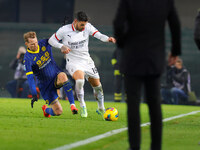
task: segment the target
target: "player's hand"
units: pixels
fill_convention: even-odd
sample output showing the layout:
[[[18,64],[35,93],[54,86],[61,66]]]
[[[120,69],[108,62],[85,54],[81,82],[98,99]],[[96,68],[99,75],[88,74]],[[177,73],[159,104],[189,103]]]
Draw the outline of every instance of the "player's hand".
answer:
[[[32,100],[31,101],[31,106],[33,109],[33,105],[35,101],[39,101],[38,100],[37,96],[33,96]]]
[[[71,50],[71,49],[64,45],[61,47],[61,52],[65,54],[68,54]]]
[[[108,40],[108,42],[116,43],[116,39],[112,37],[109,37]]]

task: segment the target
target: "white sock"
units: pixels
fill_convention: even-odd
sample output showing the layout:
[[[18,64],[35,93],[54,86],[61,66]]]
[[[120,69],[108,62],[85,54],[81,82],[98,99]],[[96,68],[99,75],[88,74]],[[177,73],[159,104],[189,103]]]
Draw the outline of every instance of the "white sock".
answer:
[[[98,108],[102,110],[105,109],[104,104],[104,96],[103,91],[101,83],[99,86],[93,87],[94,96],[96,99],[98,104]]]
[[[84,79],[80,79],[76,80],[76,82],[75,89],[78,100],[80,103],[80,107],[84,107],[82,106],[86,107],[86,105],[84,99],[84,87],[83,89],[84,83]]]

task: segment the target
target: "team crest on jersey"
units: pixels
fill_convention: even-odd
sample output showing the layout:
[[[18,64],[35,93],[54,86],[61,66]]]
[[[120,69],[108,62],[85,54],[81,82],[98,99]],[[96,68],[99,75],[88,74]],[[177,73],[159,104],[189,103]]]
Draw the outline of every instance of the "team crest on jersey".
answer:
[[[42,49],[43,52],[44,50],[45,52],[46,48],[44,45],[41,49]]]

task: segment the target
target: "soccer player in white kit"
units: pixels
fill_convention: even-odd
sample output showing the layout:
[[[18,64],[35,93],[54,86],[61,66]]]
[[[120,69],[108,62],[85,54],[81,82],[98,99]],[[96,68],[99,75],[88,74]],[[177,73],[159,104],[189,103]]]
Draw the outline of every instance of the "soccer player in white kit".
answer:
[[[100,81],[100,77],[93,61],[91,57],[90,56],[88,47],[89,37],[90,35],[104,42],[110,42],[115,43],[116,40],[112,37],[109,37],[105,35],[100,33],[95,27],[88,22],[88,17],[85,12],[80,11],[76,15],[74,20],[72,24],[69,24],[65,25],[58,29],[58,31],[51,36],[48,43],[54,47],[61,49],[61,53],[62,52],[66,54],[66,61],[67,63],[66,68],[75,81],[75,89],[77,96],[77,97],[80,102],[81,112],[81,116],[83,117],[87,117],[87,110],[86,105],[84,99],[84,88],[85,77],[91,85],[93,89],[94,95],[96,99],[98,104],[98,108],[96,112],[99,114],[103,114],[105,109],[104,104],[104,98],[102,86]]]

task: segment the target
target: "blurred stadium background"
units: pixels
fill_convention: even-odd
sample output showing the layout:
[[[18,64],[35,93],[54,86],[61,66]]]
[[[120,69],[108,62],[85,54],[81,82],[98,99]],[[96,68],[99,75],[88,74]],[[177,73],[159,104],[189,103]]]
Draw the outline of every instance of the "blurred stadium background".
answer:
[[[28,0],[0,0],[0,97],[10,97],[9,93],[4,89],[7,82],[13,79],[14,71],[9,68],[9,64],[12,59],[16,57],[17,51],[19,46],[24,45],[23,37],[23,33],[31,30],[36,31],[38,35],[38,39],[44,38],[48,38],[61,26],[65,16],[68,18],[68,22],[71,23],[75,12],[82,10],[86,12],[90,18],[90,22],[103,33],[109,36],[113,36],[112,24],[118,4],[119,0],[61,0],[57,1],[53,0],[36,0],[32,1]],[[192,90],[196,92],[197,97],[200,97],[200,52],[198,51],[193,39],[194,20],[197,13],[198,8],[200,8],[200,0],[175,0],[175,2],[182,25],[182,47],[183,53],[181,57],[183,60],[184,64],[191,74],[191,80]],[[113,69],[110,62],[115,45],[108,43],[104,43],[91,37],[89,44],[90,53],[94,60],[100,74],[104,90],[106,100],[113,100]],[[53,49],[54,57],[59,66],[63,57],[63,56],[58,49]],[[93,100],[92,88],[86,83],[85,88],[86,94],[85,92],[86,99]],[[166,33],[167,49],[166,54],[169,50],[170,46],[170,35],[166,26]]]

